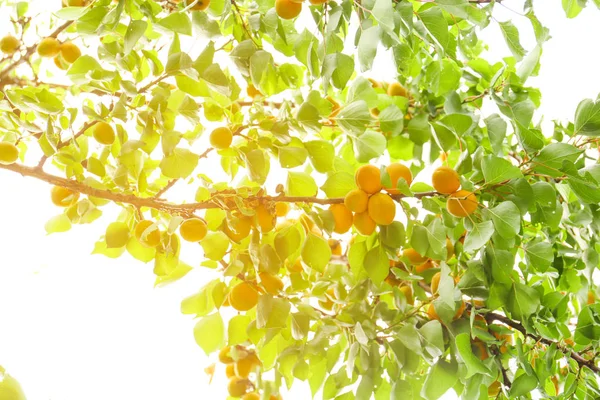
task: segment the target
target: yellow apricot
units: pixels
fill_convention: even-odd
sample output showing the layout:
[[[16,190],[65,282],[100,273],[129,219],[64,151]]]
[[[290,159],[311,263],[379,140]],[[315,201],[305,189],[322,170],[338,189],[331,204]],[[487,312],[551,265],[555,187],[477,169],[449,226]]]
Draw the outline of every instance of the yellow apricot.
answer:
[[[378,118],[378,117],[380,114],[380,110],[377,108],[371,108],[370,111],[371,116],[374,118]]]
[[[278,277],[262,271],[259,275],[261,285],[262,285],[269,294],[274,295],[279,294],[280,291],[283,290],[284,285],[281,279]]]
[[[64,61],[64,60],[60,54],[53,58],[54,63],[56,66],[57,67],[62,70],[66,70],[69,68],[69,64]]]
[[[587,295],[587,304],[590,305],[595,303],[595,297],[596,297],[594,292],[590,290]]]
[[[303,271],[303,269],[300,256],[292,263],[286,262],[286,267],[290,272],[294,272],[298,273]]]
[[[290,207],[289,203],[283,202],[277,202],[275,205],[275,215],[278,217],[285,217],[288,213],[290,209]]]
[[[335,239],[328,239],[328,243],[332,253],[332,255],[338,255],[338,256],[342,255],[342,247],[340,241]]]
[[[20,40],[15,37],[11,35],[7,35],[0,39],[0,51],[5,54],[11,55],[15,53],[18,49],[20,45]]]
[[[390,84],[389,83],[387,90],[387,94],[390,96],[395,96],[408,97],[408,93],[405,87],[403,86],[398,82],[394,82]]]
[[[60,52],[63,58],[67,63],[72,64],[81,56],[81,52],[78,46],[71,42],[67,42],[62,44],[60,48]]]
[[[218,357],[220,362],[226,364],[232,364],[234,361],[230,354],[231,349],[230,346],[224,346],[219,352]]]
[[[252,227],[252,219],[245,216],[230,222],[232,224],[230,228],[226,224],[222,231],[232,240],[239,242],[245,238],[249,235]]]
[[[208,8],[210,4],[210,0],[198,0],[198,1],[191,9],[191,10],[196,11],[202,11]],[[193,3],[191,2],[194,0],[186,0],[186,6]]]
[[[95,140],[99,143],[103,145],[112,145],[115,139],[115,133],[111,125],[102,121],[98,121],[95,125],[93,129],[93,136]]]
[[[363,165],[356,170],[355,176],[355,180],[358,187],[368,194],[373,194],[378,192],[382,189],[380,173],[379,169],[373,165]]]
[[[227,379],[228,378],[232,378],[230,377],[236,376],[235,371],[235,364],[227,364],[226,367],[225,371]]]
[[[255,307],[258,301],[258,292],[253,286],[246,282],[242,282],[233,287],[229,294],[229,299],[231,306],[235,309],[239,311],[247,311]]]
[[[191,218],[186,220],[181,224],[179,228],[181,237],[185,240],[189,242],[198,242],[206,236],[207,232],[207,226],[205,222],[199,218]]]
[[[253,98],[253,99],[258,96],[262,96],[262,94],[253,84],[249,84],[247,87],[246,91],[249,97]]]
[[[409,168],[400,163],[393,163],[386,167],[386,170],[390,177],[391,185],[390,187],[385,187],[386,191],[391,194],[399,194],[400,192],[397,188],[397,183],[400,178],[404,178],[404,179],[409,187],[412,182],[412,174]]]
[[[437,293],[438,290],[441,277],[441,272],[438,272],[432,277],[430,286],[431,288],[431,293],[433,294]]]
[[[276,12],[280,18],[290,20],[288,19],[293,19],[297,17],[301,12],[302,8],[302,4],[300,3],[289,0],[275,0],[275,8]]]
[[[232,142],[233,135],[229,127],[218,127],[211,132],[210,137],[210,143],[214,148],[219,149],[224,149],[229,148]]]
[[[429,269],[437,267],[436,266],[436,265],[433,261],[429,259],[423,263],[417,266],[416,265],[415,272],[419,274]]]
[[[391,286],[398,286],[403,282],[397,278],[392,271],[390,271],[387,276],[384,280],[387,283]],[[390,266],[394,266],[392,265],[394,264],[392,260],[390,260]]]
[[[251,353],[246,357],[239,360],[235,363],[235,370],[237,376],[247,378],[254,368],[260,364],[260,362],[257,357],[255,353]]]
[[[48,37],[41,40],[37,47],[37,53],[42,57],[53,57],[57,55],[60,51],[61,44],[58,40],[52,37]]]
[[[260,227],[261,232],[265,233],[270,231],[274,229],[276,223],[276,219],[275,215],[270,212],[262,203],[256,209],[255,217],[259,227]]]
[[[368,205],[368,213],[370,217],[374,220],[376,224],[381,225],[387,225],[391,224],[394,220],[395,215],[396,211],[396,207],[394,202],[390,196],[383,193],[376,193],[369,198]]]
[[[316,6],[324,4],[329,0],[309,0],[310,4]]]
[[[412,248],[408,248],[403,251],[402,256],[407,258],[411,264],[420,264],[426,261],[428,259],[424,256],[423,256],[414,249]]]
[[[413,291],[412,287],[408,286],[403,286],[398,289],[404,294],[407,302],[407,304],[414,305],[414,298]]]
[[[447,209],[449,213],[457,217],[465,217],[473,213],[477,209],[478,205],[476,196],[471,192],[464,190],[460,190],[450,195],[447,201]]]
[[[485,343],[478,339],[476,339],[471,342],[472,351],[481,361],[485,360],[490,357],[486,346]]]
[[[496,398],[500,392],[501,388],[501,383],[497,380],[498,381],[494,381],[488,388],[488,397],[491,398]]]
[[[354,189],[346,194],[344,201],[344,203],[349,210],[356,213],[361,213],[367,210],[369,196],[366,192],[360,189]]]
[[[346,232],[352,227],[352,223],[353,219],[352,212],[343,204],[332,204],[329,208],[333,215],[334,221],[334,232],[341,234]]]
[[[456,192],[460,187],[460,181],[458,173],[453,169],[449,167],[445,166],[441,166],[435,170],[432,176],[432,183],[435,190],[440,193],[445,194],[450,194]]]
[[[51,199],[53,204],[60,207],[67,207],[73,204],[77,201],[79,197],[79,193],[60,186],[54,186],[51,190]]]
[[[369,236],[375,231],[376,225],[375,221],[370,217],[368,212],[367,211],[360,213],[354,213],[353,223],[357,231],[361,234],[365,236]]]
[[[454,255],[454,246],[452,242],[449,238],[446,238],[447,257],[447,261],[448,260]]]
[[[370,81],[373,88],[380,88],[382,87],[381,82],[378,81],[372,78],[368,78],[369,82]]]
[[[261,397],[258,393],[254,392],[250,392],[252,393],[247,393],[243,396],[242,400],[260,400],[261,398]]]
[[[6,142],[0,142],[0,164],[7,165],[12,164],[17,161],[19,154],[19,150],[14,144]]]
[[[230,378],[227,388],[229,395],[233,397],[240,397],[244,395],[248,389],[250,383],[247,379],[235,376],[235,377]]]
[[[63,4],[64,4],[71,7],[82,7],[86,5],[86,0],[63,0]]]
[[[105,241],[108,248],[120,248],[126,245],[128,241],[130,236],[129,227],[123,222],[113,222],[107,226],[105,234]]]
[[[147,220],[142,220],[137,223],[135,230],[135,236],[142,245],[146,247],[156,247],[160,242],[160,231],[153,221]]]

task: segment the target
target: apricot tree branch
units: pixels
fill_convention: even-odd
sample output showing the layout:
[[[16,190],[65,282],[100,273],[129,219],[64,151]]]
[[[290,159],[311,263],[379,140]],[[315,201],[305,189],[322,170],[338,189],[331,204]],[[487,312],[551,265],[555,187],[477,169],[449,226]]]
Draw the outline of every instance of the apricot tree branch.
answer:
[[[132,205],[136,207],[144,207],[151,208],[171,214],[175,214],[192,215],[196,210],[215,208],[222,208],[219,204],[212,199],[206,201],[184,204],[175,204],[153,197],[143,198],[132,194],[118,193],[105,189],[99,189],[88,186],[84,183],[50,174],[38,168],[15,163],[15,164],[4,165],[0,164],[0,168],[18,173],[25,177],[30,177],[35,178],[56,186],[60,186],[81,194],[104,199],[119,203]],[[244,199],[248,201],[271,202],[308,203],[323,205],[339,204],[344,202],[344,198],[320,198],[309,196],[251,196]],[[426,192],[416,194],[412,197],[418,198],[429,197],[437,195],[437,192]],[[407,197],[401,194],[398,194],[390,196],[396,200]]]

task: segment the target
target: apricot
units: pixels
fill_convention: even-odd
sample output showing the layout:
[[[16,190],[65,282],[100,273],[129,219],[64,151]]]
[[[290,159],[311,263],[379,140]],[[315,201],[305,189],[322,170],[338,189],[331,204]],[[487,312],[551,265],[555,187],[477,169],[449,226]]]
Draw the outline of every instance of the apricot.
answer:
[[[418,274],[422,273],[427,270],[436,267],[436,264],[430,259],[423,263],[417,266],[416,265],[415,272]]]
[[[394,274],[394,273],[390,271],[384,281],[390,285],[391,286],[398,286],[403,282],[397,278]],[[393,261],[390,260],[390,266],[393,266]]]
[[[449,238],[446,238],[447,259],[448,261],[454,254],[454,246],[452,242]]]
[[[512,345],[513,343],[513,336],[510,334],[503,334],[495,332],[493,333],[497,340],[501,341],[503,343],[499,346],[499,350],[502,355],[508,351],[508,345]]]
[[[71,7],[82,7],[86,5],[86,0],[63,0],[63,4],[64,4]]]
[[[302,10],[302,4],[291,0],[275,0],[275,8],[276,12],[280,18],[288,20],[296,18],[300,14]]]
[[[373,88],[380,88],[382,87],[381,82],[378,81],[372,78],[368,78],[369,82],[370,81]]]
[[[189,10],[196,11],[201,11],[205,10],[209,7],[210,3],[210,0],[198,0],[198,2]],[[193,0],[186,0],[185,3],[186,7],[193,3]]]
[[[251,353],[246,357],[237,361],[235,364],[236,375],[240,377],[247,378],[252,371],[256,366],[260,364],[260,362],[256,356],[255,353]]]
[[[403,251],[402,256],[408,259],[411,264],[421,264],[427,260],[427,257],[423,256],[416,251],[416,250],[412,248],[408,248]]]
[[[20,45],[20,40],[15,37],[11,35],[7,35],[0,39],[0,51],[5,54],[11,55],[15,53],[18,49]]]
[[[270,231],[274,229],[276,223],[276,219],[275,215],[270,212],[262,203],[256,209],[255,219],[258,224],[260,228],[261,232],[265,233]]]
[[[235,376],[235,377],[230,378],[227,388],[229,395],[233,397],[241,397],[247,392],[250,382],[250,381],[244,378],[239,377]]]
[[[376,166],[372,165],[363,165],[356,170],[355,176],[355,180],[358,187],[368,194],[373,194],[381,191],[382,187],[381,183],[380,170]]]
[[[284,285],[281,279],[278,277],[265,272],[260,272],[259,275],[261,285],[262,285],[269,294],[274,295],[279,294],[280,291],[283,290]]]
[[[299,218],[299,220],[304,229],[308,232],[312,230],[315,225],[314,221],[307,215],[306,214],[302,214]]]
[[[333,214],[334,222],[334,232],[341,234],[346,232],[352,227],[353,217],[352,212],[343,204],[334,204],[329,207],[329,211]]]
[[[239,311],[247,311],[253,308],[257,305],[258,299],[258,292],[253,286],[246,282],[242,282],[233,287],[229,294],[229,299],[231,306],[235,309]]]
[[[61,45],[60,50],[62,57],[67,63],[71,64],[75,62],[81,55],[81,51],[78,46],[71,42],[66,42]]]
[[[0,142],[0,164],[7,165],[12,164],[17,161],[19,154],[19,150],[14,144],[6,142]]]
[[[339,241],[335,239],[328,239],[328,243],[332,253],[332,255],[338,255],[338,256],[342,255],[342,247],[340,241]]]
[[[153,221],[147,220],[142,220],[137,223],[135,230],[135,236],[142,245],[146,247],[155,247],[159,245],[161,236],[160,231]]]
[[[57,55],[60,51],[61,44],[58,40],[52,37],[48,37],[41,40],[37,47],[37,53],[42,57],[53,57]]]
[[[344,203],[349,210],[356,213],[361,213],[367,210],[369,196],[366,192],[360,189],[354,189],[347,193],[344,199]]]
[[[371,116],[374,118],[378,118],[380,114],[380,110],[377,108],[371,108],[370,111]]]
[[[329,0],[309,0],[310,4],[316,6],[324,4]]]
[[[253,98],[253,99],[258,96],[262,96],[262,94],[253,84],[249,84],[247,87],[246,91],[249,97]]]
[[[432,295],[433,294],[437,293],[438,290],[441,277],[441,272],[438,272],[432,277],[430,286],[431,290]]]
[[[326,293],[330,296],[326,296],[326,300],[319,300],[318,303],[323,309],[330,310],[333,308],[334,303],[332,299],[333,298],[335,298],[335,292],[334,292],[333,288],[329,288]]]
[[[361,213],[355,213],[353,219],[353,223],[357,231],[361,234],[365,236],[369,236],[375,231],[376,225],[375,221],[370,217],[368,212],[363,212]]]
[[[389,83],[387,90],[387,94],[390,96],[395,96],[408,97],[408,94],[407,89],[398,82],[394,82],[390,84]]]
[[[595,294],[594,292],[590,290],[587,295],[587,304],[590,305],[595,303]]]
[[[275,215],[278,217],[285,217],[288,213],[290,209],[290,207],[289,203],[283,202],[277,202],[275,205]]]
[[[236,376],[235,371],[235,364],[227,364],[225,369],[225,373],[227,378],[232,378],[230,377]]]
[[[69,68],[69,64],[65,62],[61,55],[58,55],[53,58],[54,63],[58,69],[59,68],[61,70],[66,70]]]
[[[375,223],[379,225],[387,225],[391,224],[394,220],[396,211],[396,207],[393,199],[389,196],[383,193],[376,193],[369,198],[368,205],[368,213]]]
[[[488,395],[490,398],[494,398],[497,397],[501,390],[501,385],[500,381],[494,381],[488,388]]]
[[[247,393],[243,396],[242,400],[260,400],[261,398],[261,397],[258,393],[254,392],[250,392],[252,393]]]
[[[244,216],[237,219],[237,220],[230,222],[232,223],[231,227],[226,225],[223,230],[226,235],[232,240],[239,242],[245,238],[249,235],[252,227],[252,218]]]
[[[298,273],[303,271],[303,269],[300,256],[292,263],[286,262],[286,267],[290,272],[294,272]]]
[[[114,143],[115,137],[115,133],[111,125],[105,122],[101,121],[96,123],[93,129],[93,136],[95,140],[99,143],[103,145],[110,145]]]
[[[51,190],[51,200],[54,205],[61,207],[67,207],[73,204],[77,201],[79,197],[79,193],[60,186],[54,186]]]
[[[220,362],[224,364],[232,364],[234,361],[230,354],[231,349],[230,346],[224,346],[219,352],[218,357]]]
[[[430,320],[436,320],[441,321],[440,317],[439,316],[436,311],[433,303],[432,303],[428,306],[427,313],[427,314]],[[459,318],[463,313],[466,307],[464,301],[461,301],[461,305],[455,314],[453,318],[454,320]]]
[[[413,291],[412,287],[408,286],[403,286],[398,289],[404,294],[407,302],[407,304],[414,305],[414,298]]]
[[[485,360],[490,357],[486,346],[485,343],[478,339],[476,339],[471,342],[471,347],[474,354],[481,360]]]
[[[447,201],[447,209],[449,213],[457,217],[465,217],[475,212],[478,206],[477,199],[473,193],[466,190],[460,190],[451,194]]]
[[[398,179],[403,178],[410,187],[412,180],[412,174],[409,168],[400,163],[393,163],[386,167],[386,170],[390,177],[391,183],[391,187],[385,187],[386,191],[391,194],[399,194],[400,192],[397,188]]]
[[[180,234],[183,239],[189,242],[198,242],[206,236],[207,232],[207,226],[205,222],[199,218],[191,218],[182,222],[179,228]]]
[[[105,234],[105,241],[108,248],[120,248],[126,245],[128,241],[130,236],[129,227],[123,222],[113,222],[108,225]]]
[[[445,166],[441,166],[436,169],[433,173],[432,178],[432,183],[435,190],[440,193],[445,194],[450,194],[456,192],[460,187],[460,179],[458,173],[453,169],[449,167]]]
[[[229,127],[218,127],[212,131],[209,138],[211,146],[217,149],[224,149],[229,148],[232,142],[233,135]]]

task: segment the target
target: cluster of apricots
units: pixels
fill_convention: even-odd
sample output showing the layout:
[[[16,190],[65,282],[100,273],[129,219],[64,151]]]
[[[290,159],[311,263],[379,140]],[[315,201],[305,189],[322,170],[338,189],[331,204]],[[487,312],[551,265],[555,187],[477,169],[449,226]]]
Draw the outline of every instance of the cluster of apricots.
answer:
[[[255,389],[255,385],[251,382],[254,375],[258,373],[261,363],[255,351],[239,345],[233,347],[227,346],[221,349],[219,353],[219,361],[226,366],[225,372],[228,379],[229,379],[227,389],[230,396],[244,400],[261,400],[261,395]],[[280,396],[275,394],[271,394],[268,400],[281,400]]]
[[[19,155],[19,151],[17,147],[13,144],[8,142],[0,142],[0,164],[7,165],[12,164],[17,161]]]
[[[62,43],[54,37],[46,37],[39,42],[36,49],[39,56],[47,58],[53,57],[55,65],[59,68],[65,70],[81,56],[81,52],[78,46],[71,42],[66,42]],[[11,35],[7,35],[0,39],[0,51],[7,55],[11,55],[17,52],[21,46],[21,43],[19,39]]]

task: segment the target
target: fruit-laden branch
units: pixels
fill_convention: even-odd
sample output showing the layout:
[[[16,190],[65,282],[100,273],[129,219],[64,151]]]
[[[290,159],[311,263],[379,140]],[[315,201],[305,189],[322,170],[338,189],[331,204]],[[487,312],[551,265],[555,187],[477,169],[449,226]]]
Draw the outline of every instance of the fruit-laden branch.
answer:
[[[507,317],[493,312],[488,312],[484,314],[487,321],[498,321],[522,333],[525,337],[529,337],[538,342],[548,345],[555,344],[559,350],[577,362],[580,367],[586,367],[588,368],[597,374],[600,374],[600,368],[595,363],[595,359],[586,360],[582,355],[559,343],[528,332],[522,324]]]
[[[222,206],[213,200],[186,204],[175,204],[153,197],[144,198],[129,194],[116,193],[109,190],[94,188],[83,183],[46,173],[40,168],[31,167],[16,163],[7,165],[0,164],[0,168],[18,173],[26,177],[32,177],[46,182],[53,185],[64,187],[74,192],[108,200],[118,203],[129,204],[139,208],[146,207],[155,209],[172,214],[192,215],[196,210],[215,208],[222,208]],[[251,196],[245,199],[248,201],[267,202],[310,203],[324,205],[344,203],[344,198],[318,198],[310,196]],[[426,192],[416,194],[412,197],[418,198],[429,197],[437,195],[437,192]],[[401,194],[391,196],[396,200],[407,197]]]
[[[0,81],[2,81],[8,74],[11,71],[19,65],[28,60],[35,51],[37,47],[37,44],[33,44],[35,45],[30,46],[26,49],[26,53],[17,60],[9,65],[4,69],[0,73]],[[55,29],[55,31],[51,33],[48,37],[55,38],[62,32],[70,26],[74,21],[67,21]]]

